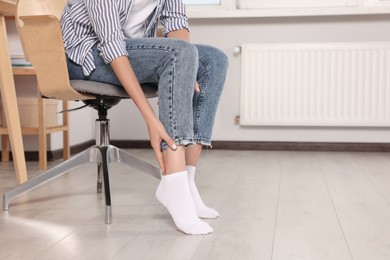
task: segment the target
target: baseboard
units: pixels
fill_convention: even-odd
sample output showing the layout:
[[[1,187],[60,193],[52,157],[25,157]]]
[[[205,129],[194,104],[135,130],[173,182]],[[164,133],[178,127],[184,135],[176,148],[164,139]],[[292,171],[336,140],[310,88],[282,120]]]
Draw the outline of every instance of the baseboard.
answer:
[[[336,151],[359,152],[390,152],[390,143],[346,143],[312,142],[258,142],[224,141],[216,141],[212,143],[213,149],[240,150],[270,150],[293,151]]]
[[[92,140],[79,144],[70,147],[71,154],[76,154],[90,147],[95,144],[95,140]],[[51,161],[63,158],[63,149],[57,149],[59,150],[48,151],[47,154],[47,161]],[[38,151],[26,151],[25,153],[25,157],[26,161],[38,161],[39,159],[39,155]],[[10,160],[12,160],[12,154],[10,151]],[[1,150],[0,152],[0,157],[1,155]]]
[[[338,151],[361,152],[390,152],[390,143],[336,143],[314,142],[260,142],[238,141],[213,141],[212,144],[213,149],[230,150],[264,150],[287,151]],[[151,148],[149,140],[112,140],[111,144],[118,147],[126,149],[149,149]],[[71,154],[76,154],[95,144],[95,140],[91,140],[83,143],[71,146]],[[60,150],[48,151],[47,155],[48,161],[56,160],[62,158],[62,149],[58,149]],[[38,161],[38,151],[25,151],[25,157],[27,161]],[[10,154],[10,158],[12,161],[12,154]]]
[[[275,150],[298,151],[345,151],[368,152],[368,151],[375,152],[390,152],[390,143],[338,143],[316,142],[263,142],[241,141],[213,141],[212,144],[213,149],[230,150]],[[151,148],[149,141],[114,140],[110,142],[116,146],[123,148]]]

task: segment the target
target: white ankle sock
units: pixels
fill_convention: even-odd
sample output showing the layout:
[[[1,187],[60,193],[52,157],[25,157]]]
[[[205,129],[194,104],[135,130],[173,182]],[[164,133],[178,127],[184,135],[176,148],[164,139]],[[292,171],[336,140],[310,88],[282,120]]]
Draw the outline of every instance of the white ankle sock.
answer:
[[[195,208],[197,215],[201,218],[216,218],[220,215],[219,214],[215,209],[207,207],[202,200],[199,193],[194,180],[195,177],[196,167],[192,166],[187,166],[188,178],[189,186],[193,200],[194,200]]]
[[[162,176],[161,181],[157,189],[156,194],[157,199],[165,206],[171,215],[178,229],[187,234],[198,235],[211,233],[213,230],[207,223],[200,220],[196,213],[194,204],[189,187],[188,182],[187,171],[180,172]]]

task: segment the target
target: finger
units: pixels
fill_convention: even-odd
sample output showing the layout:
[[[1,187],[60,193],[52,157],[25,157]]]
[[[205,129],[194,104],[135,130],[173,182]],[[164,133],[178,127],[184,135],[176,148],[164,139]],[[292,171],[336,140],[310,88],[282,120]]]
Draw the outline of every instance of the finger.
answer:
[[[177,148],[177,146],[174,140],[172,139],[167,135],[163,138],[164,140],[168,145],[171,149],[175,151]]]
[[[154,150],[157,161],[162,172],[165,172],[165,165],[164,165],[162,152],[160,151],[160,147],[158,150]]]
[[[195,87],[195,92],[198,93],[200,92],[199,84],[196,82]]]
[[[160,153],[157,158],[158,163],[161,171],[163,173],[165,173],[165,166],[163,161],[163,157],[161,153]]]

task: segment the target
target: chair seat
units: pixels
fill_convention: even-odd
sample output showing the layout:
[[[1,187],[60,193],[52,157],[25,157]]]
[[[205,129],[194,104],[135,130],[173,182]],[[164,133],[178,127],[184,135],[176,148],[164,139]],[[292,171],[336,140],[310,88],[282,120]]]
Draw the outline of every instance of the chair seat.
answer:
[[[79,92],[85,94],[89,94],[99,96],[105,96],[122,98],[130,98],[125,89],[121,86],[113,85],[94,81],[86,80],[70,80],[71,84],[74,89]],[[144,92],[146,97],[149,98],[157,97],[157,85],[151,84],[142,84],[142,88]]]

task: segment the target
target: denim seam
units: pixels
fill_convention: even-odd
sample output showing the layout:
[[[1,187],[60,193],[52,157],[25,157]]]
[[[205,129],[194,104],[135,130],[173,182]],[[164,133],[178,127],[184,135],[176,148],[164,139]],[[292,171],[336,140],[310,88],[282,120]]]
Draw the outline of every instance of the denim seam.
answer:
[[[198,143],[191,137],[192,138],[184,137],[176,137],[178,138],[173,138],[177,146],[178,145],[182,145],[186,146],[196,144],[194,143]],[[168,148],[168,146],[165,142],[161,144],[161,150],[164,150]]]
[[[211,147],[211,140],[207,138],[194,138],[194,142],[198,144],[202,144],[202,145]]]
[[[200,118],[202,107],[203,100],[205,93],[206,86],[208,81],[209,72],[211,68],[210,69],[210,65],[206,62],[206,60],[201,57],[199,57],[199,61],[202,62],[206,69],[206,70],[202,86],[200,88],[199,101],[197,105],[197,110],[195,115],[194,126],[194,135],[196,139],[198,136],[198,132],[200,120]]]
[[[172,135],[173,133],[173,139],[177,139],[176,124],[176,116],[174,112],[175,112],[176,108],[174,104],[175,100],[174,101],[173,85],[175,81],[175,70],[177,62],[177,54],[174,50],[174,58],[171,60],[172,64],[170,72],[169,90],[170,96],[170,118],[171,126],[170,124]]]

